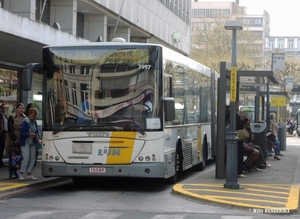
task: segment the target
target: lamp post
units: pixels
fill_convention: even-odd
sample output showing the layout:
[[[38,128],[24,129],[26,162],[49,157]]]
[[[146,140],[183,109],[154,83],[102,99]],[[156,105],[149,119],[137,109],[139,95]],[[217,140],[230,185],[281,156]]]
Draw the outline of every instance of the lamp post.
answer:
[[[238,175],[237,176],[238,154],[238,147],[237,143],[238,139],[236,135],[236,101],[237,81],[236,58],[236,30],[242,30],[243,28],[240,22],[236,20],[232,21],[227,21],[224,26],[226,30],[232,30],[232,56],[230,82],[230,112],[229,131],[227,141],[227,150],[226,173],[226,181],[223,188],[235,189],[239,189],[239,185],[237,181]]]

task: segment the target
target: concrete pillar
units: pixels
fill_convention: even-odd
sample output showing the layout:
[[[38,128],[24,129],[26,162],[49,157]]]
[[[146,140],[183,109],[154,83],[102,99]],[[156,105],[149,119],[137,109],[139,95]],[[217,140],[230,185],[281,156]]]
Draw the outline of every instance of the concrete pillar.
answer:
[[[28,103],[32,103],[33,101],[33,90],[29,90],[31,91],[23,91],[22,94],[22,99],[21,101],[24,105],[26,107]],[[25,112],[25,109],[24,110]]]
[[[52,25],[56,21],[59,25],[62,31],[67,32],[71,34],[76,36],[77,8],[77,1],[75,0],[63,0],[65,1],[57,0],[51,0],[50,5],[50,25]]]
[[[127,41],[125,42],[130,42],[130,29],[128,28],[123,28],[117,27],[116,30],[115,35],[114,33],[115,27],[111,27],[109,30],[110,34],[110,38],[109,41],[110,41],[114,38],[119,37],[123,38]]]
[[[107,16],[99,15],[84,15],[84,38],[89,40],[92,42],[96,42],[98,38],[98,37],[102,38],[102,42],[106,42],[107,40]]]
[[[26,17],[32,20],[36,20],[36,0],[21,0],[23,1],[17,0],[4,0],[3,4],[3,8],[13,13],[23,17]]]

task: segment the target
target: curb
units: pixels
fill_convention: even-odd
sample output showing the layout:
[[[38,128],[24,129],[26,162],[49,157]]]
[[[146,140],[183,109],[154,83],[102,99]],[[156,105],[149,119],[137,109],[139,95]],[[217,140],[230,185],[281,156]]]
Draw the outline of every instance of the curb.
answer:
[[[36,183],[29,184],[15,188],[9,189],[2,191],[0,191],[0,200],[10,198],[17,195],[26,193],[34,191],[41,189],[50,188],[50,187],[62,185],[72,182],[73,181],[69,178],[56,178],[56,179],[38,182]]]

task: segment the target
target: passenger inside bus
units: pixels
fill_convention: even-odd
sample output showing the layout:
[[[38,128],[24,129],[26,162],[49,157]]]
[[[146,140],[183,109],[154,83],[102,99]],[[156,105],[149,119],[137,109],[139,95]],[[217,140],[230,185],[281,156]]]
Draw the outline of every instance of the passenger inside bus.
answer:
[[[87,119],[87,116],[85,115],[89,115],[91,112],[90,99],[88,95],[86,95],[85,98],[85,100],[81,103],[79,108],[78,111],[77,123],[85,123],[93,121],[91,119]]]

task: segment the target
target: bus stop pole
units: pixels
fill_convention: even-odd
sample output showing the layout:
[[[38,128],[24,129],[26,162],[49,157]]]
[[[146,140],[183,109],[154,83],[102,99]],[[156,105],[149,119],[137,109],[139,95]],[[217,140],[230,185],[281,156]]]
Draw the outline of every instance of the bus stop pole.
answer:
[[[237,163],[238,146],[237,142],[238,140],[236,130],[236,105],[237,91],[236,93],[237,87],[237,82],[236,59],[236,31],[242,29],[242,26],[239,21],[227,21],[225,24],[225,30],[232,30],[232,61],[231,65],[230,84],[230,115],[229,130],[229,134],[227,140],[227,150],[226,173],[226,181],[223,188],[234,189],[239,189],[237,169],[238,161]]]

